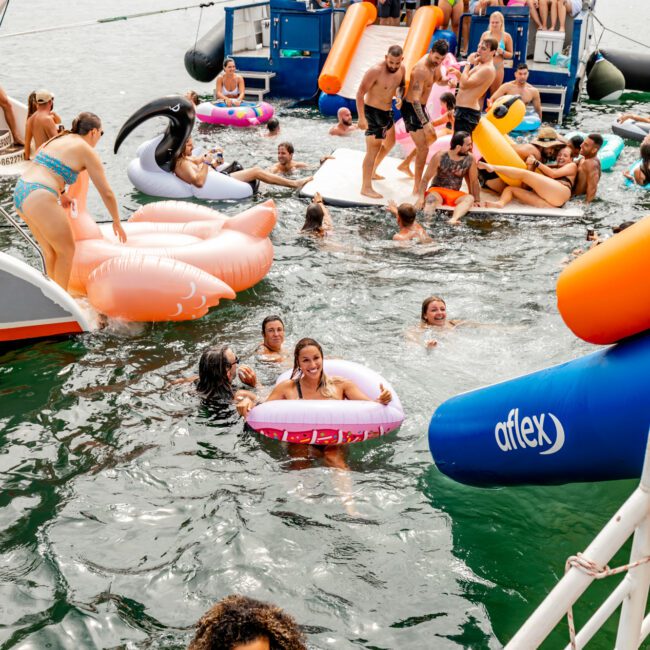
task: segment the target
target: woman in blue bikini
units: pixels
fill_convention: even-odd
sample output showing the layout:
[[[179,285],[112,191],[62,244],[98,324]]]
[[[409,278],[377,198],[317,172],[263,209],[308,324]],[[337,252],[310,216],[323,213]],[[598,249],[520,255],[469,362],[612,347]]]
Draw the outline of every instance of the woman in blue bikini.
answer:
[[[73,122],[71,130],[56,136],[43,145],[26,171],[16,184],[14,195],[14,203],[17,211],[27,224],[44,253],[47,275],[67,291],[75,248],[74,238],[65,209],[71,204],[65,193],[66,186],[74,184],[79,173],[86,169],[113,219],[113,231],[123,244],[127,237],[121,226],[116,198],[107,180],[101,160],[94,149],[103,134],[99,117],[92,113],[83,112]]]

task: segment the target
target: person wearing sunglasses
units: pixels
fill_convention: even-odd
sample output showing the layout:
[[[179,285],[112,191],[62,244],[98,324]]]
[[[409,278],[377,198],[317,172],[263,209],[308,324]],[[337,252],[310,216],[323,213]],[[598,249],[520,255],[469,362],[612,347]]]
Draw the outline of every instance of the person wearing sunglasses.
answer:
[[[14,202],[17,211],[27,224],[42,250],[45,260],[47,275],[67,291],[72,268],[75,245],[73,234],[65,209],[71,203],[65,195],[65,186],[74,184],[80,172],[87,171],[113,220],[113,231],[122,243],[126,242],[126,235],[121,226],[116,197],[107,180],[102,162],[95,148],[103,134],[100,117],[90,112],[82,112],[73,121],[71,129],[55,136],[43,144],[33,161],[15,185]]]
[[[242,383],[253,388],[257,386],[257,377],[253,369],[245,365],[240,365],[240,359],[228,345],[210,347],[202,353],[199,363],[199,373],[196,385],[197,391],[202,398],[208,400],[233,400],[238,406],[244,399],[253,404],[257,402],[257,397],[254,392],[246,389],[235,389],[233,383],[238,377]]]

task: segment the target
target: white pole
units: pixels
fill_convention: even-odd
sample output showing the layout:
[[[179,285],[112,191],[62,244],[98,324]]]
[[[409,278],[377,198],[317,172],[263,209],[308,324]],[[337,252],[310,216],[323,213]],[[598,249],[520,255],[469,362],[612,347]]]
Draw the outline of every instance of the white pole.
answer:
[[[538,647],[564,616],[568,610],[590,585],[594,578],[577,567],[572,567],[538,607],[506,646],[506,650],[528,650]],[[584,558],[593,562],[599,567],[604,567],[646,517],[649,509],[650,473],[650,447],[647,441],[641,484],[605,526],[583,553]]]
[[[633,588],[628,596],[623,602],[617,635],[616,650],[636,650],[641,642],[641,634],[650,582],[650,563],[646,563],[630,569],[627,577],[633,582]],[[635,532],[630,559],[630,564],[650,556],[650,521],[648,515],[650,515],[650,460],[646,452],[641,480],[638,490],[646,495],[646,514],[643,520]]]
[[[584,647],[620,605],[624,598],[628,596],[630,591],[633,587],[633,582],[626,575],[616,588],[576,635],[576,646],[578,650]],[[568,643],[564,650],[571,650],[571,644]]]

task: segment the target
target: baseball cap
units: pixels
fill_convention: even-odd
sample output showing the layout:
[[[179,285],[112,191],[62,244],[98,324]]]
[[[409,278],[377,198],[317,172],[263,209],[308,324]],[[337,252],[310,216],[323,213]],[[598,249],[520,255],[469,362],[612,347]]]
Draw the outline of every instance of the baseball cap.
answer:
[[[44,104],[54,99],[54,95],[50,91],[43,89],[36,91],[35,96],[35,100],[37,104]]]

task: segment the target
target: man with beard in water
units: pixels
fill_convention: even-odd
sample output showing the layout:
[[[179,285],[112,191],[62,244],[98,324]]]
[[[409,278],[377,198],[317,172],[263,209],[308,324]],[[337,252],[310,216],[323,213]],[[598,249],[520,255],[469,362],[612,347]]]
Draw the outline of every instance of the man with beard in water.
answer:
[[[357,127],[353,122],[352,114],[349,108],[345,107],[340,107],[337,112],[338,123],[329,130],[329,134],[335,136],[345,136],[349,135],[357,129]]]
[[[439,38],[433,45],[430,51],[416,63],[411,72],[409,87],[400,109],[406,131],[411,137],[416,148],[397,169],[411,175],[410,162],[415,156],[414,185],[413,194],[417,193],[426,161],[429,147],[436,139],[435,129],[426,111],[426,106],[433,84],[442,81],[440,65],[448,50],[448,43],[444,40]]]
[[[455,68],[449,68],[448,73],[457,75],[459,88],[457,95],[454,128],[454,132],[463,131],[471,135],[478,124],[481,117],[481,109],[484,95],[490,87],[496,75],[496,71],[493,61],[498,45],[497,41],[492,38],[485,38],[480,42],[476,52],[470,55],[462,73],[458,72]]]
[[[372,188],[372,180],[383,180],[375,172],[378,166],[395,144],[395,135],[392,110],[392,100],[399,88],[404,88],[405,69],[402,63],[403,53],[401,46],[395,44],[389,48],[384,61],[373,66],[365,73],[356,95],[357,112],[359,117],[358,128],[365,130],[366,140],[366,154],[364,158],[362,170],[363,178],[360,193],[371,198],[384,198]]]
[[[432,211],[444,205],[454,207],[454,213],[447,223],[458,224],[461,218],[466,215],[471,207],[480,201],[480,190],[477,167],[472,154],[472,139],[468,133],[460,131],[453,135],[450,142],[450,150],[437,152],[430,161],[420,184],[416,208],[420,209],[426,205],[425,212]],[[460,190],[464,178],[472,194],[467,194]],[[430,188],[429,183],[433,177],[433,181]]]

